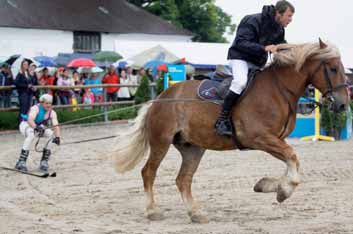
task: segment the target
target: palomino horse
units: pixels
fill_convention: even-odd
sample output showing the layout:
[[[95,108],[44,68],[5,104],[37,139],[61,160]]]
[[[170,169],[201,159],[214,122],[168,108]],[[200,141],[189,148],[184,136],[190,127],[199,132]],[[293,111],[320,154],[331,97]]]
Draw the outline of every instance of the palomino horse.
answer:
[[[311,84],[331,99],[336,110],[344,110],[348,104],[348,92],[346,88],[346,78],[337,48],[331,45],[326,45],[320,39],[320,43],[296,45],[280,45],[284,50],[275,55],[273,64],[258,74],[238,104],[233,112],[233,121],[237,131],[237,139],[243,146],[251,149],[265,151],[286,164],[287,168],[284,175],[280,178],[262,178],[254,187],[255,192],[277,192],[277,201],[281,202],[290,197],[300,182],[298,170],[299,166],[298,156],[284,140],[294,128],[296,117],[296,108],[298,100],[303,94],[306,87]],[[142,171],[145,192],[147,196],[147,217],[152,220],[162,218],[161,214],[154,201],[153,186],[158,168],[172,143],[182,155],[182,165],[175,181],[192,221],[201,223],[209,221],[203,213],[192,196],[191,187],[193,176],[206,149],[217,150],[232,150],[237,148],[232,139],[219,136],[215,133],[214,124],[221,109],[219,105],[208,102],[184,101],[197,98],[197,91],[200,81],[188,81],[174,85],[161,94],[157,100],[141,109],[134,126],[117,141],[118,148],[114,156],[117,172],[122,173],[134,168],[144,157],[149,151],[149,157]]]

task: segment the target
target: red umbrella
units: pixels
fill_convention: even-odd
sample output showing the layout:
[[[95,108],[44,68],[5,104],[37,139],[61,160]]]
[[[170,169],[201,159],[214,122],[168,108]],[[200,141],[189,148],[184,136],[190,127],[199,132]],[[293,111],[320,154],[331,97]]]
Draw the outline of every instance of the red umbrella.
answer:
[[[159,71],[163,71],[167,72],[168,70],[167,65],[166,64],[162,64],[158,66],[157,67],[158,72]]]
[[[68,67],[96,67],[96,65],[91,59],[81,58],[77,58],[79,59],[75,59],[70,62],[67,66]]]

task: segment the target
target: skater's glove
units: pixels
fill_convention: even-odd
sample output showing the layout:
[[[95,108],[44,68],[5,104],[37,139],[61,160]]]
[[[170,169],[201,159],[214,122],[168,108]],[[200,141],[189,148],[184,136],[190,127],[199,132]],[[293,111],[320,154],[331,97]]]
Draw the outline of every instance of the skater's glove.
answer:
[[[55,137],[52,141],[52,143],[54,143],[58,145],[60,145],[60,137]]]
[[[38,125],[34,128],[34,132],[36,136],[37,135],[39,137],[43,137],[45,130],[42,126]]]

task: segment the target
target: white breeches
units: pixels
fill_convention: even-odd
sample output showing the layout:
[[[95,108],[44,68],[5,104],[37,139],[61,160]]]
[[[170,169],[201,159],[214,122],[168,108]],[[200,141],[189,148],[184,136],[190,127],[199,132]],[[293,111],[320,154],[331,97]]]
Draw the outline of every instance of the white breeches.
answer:
[[[25,150],[29,150],[32,143],[35,137],[34,130],[33,128],[29,126],[28,122],[22,121],[19,127],[21,133],[25,138],[22,149]],[[44,137],[49,138],[46,148],[48,148],[48,146],[51,142],[52,137],[53,139],[53,131],[50,129],[46,129],[44,133]]]
[[[233,79],[230,88],[230,90],[237,94],[241,94],[241,93],[245,88],[247,83],[249,67],[247,62],[243,60],[230,60],[230,66],[232,70],[233,75]]]

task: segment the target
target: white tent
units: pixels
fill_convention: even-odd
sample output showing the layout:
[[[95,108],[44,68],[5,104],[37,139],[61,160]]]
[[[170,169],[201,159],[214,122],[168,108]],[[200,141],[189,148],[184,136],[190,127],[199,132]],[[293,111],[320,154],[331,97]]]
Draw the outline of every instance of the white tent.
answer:
[[[134,56],[129,58],[128,60],[132,61],[134,65],[138,67],[142,67],[148,62],[152,60],[164,61],[165,62],[170,63],[175,61],[179,59],[178,57],[163,47],[159,45],[158,45],[154,47],[146,50]]]
[[[198,64],[214,65],[219,64],[228,64],[227,59],[227,55],[229,44],[223,43],[206,43],[184,42],[178,42],[156,41],[131,41],[119,40],[115,42],[115,50],[125,58],[131,58],[136,55],[148,49],[158,46],[164,47],[164,48],[172,53],[179,58],[186,58],[187,61],[191,63]]]

